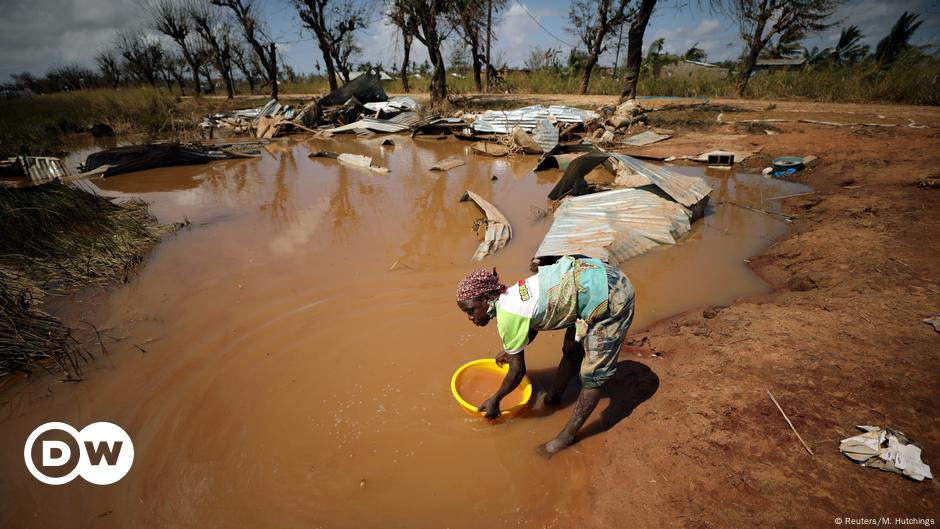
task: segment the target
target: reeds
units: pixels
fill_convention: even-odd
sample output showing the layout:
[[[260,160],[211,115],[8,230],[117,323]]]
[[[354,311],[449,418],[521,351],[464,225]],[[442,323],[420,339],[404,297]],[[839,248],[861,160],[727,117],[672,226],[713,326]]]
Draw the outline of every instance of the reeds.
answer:
[[[159,239],[166,230],[148,212],[145,203],[134,201],[118,205],[103,197],[55,181],[43,185],[24,188],[0,188],[0,230],[4,235],[0,240],[0,374],[40,367],[49,370],[55,367],[69,379],[78,376],[80,359],[86,356],[60,321],[36,308],[36,302],[44,294],[61,294],[85,285],[106,283],[115,279],[124,279],[140,261],[145,250]]]

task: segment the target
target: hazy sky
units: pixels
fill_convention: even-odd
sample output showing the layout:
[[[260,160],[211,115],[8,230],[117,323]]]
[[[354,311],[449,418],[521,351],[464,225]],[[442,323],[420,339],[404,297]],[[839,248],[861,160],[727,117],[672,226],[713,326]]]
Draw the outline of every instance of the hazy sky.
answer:
[[[0,80],[7,81],[10,74],[27,70],[40,75],[53,66],[79,62],[92,67],[94,55],[110,43],[119,29],[142,27],[146,23],[142,0],[0,0]],[[699,2],[661,0],[646,32],[644,48],[657,38],[665,38],[665,50],[681,53],[696,43],[707,52],[709,61],[737,57],[743,49],[737,26],[731,21],[697,7]],[[497,38],[493,45],[493,57],[512,65],[521,65],[533,47],[561,47],[565,55],[576,39],[565,30],[570,2],[566,0],[510,0],[495,31]],[[864,35],[863,43],[874,47],[904,10],[919,13],[924,21],[913,40],[915,44],[940,45],[940,3],[936,0],[859,0],[847,2],[833,18],[839,25],[809,39],[805,45],[824,47],[834,45],[842,25],[858,24]],[[289,0],[258,0],[267,28],[267,33],[278,42],[284,59],[299,72],[312,72],[320,54],[309,33],[302,29]],[[368,28],[359,33],[357,41],[363,52],[360,59],[389,65],[401,59],[401,44],[396,32],[380,17],[381,9],[376,9],[376,15]],[[420,62],[426,58],[424,47],[415,40],[412,56]],[[613,52],[608,52],[602,62],[609,64],[613,62]],[[447,45],[459,45],[452,35]],[[677,2],[687,7],[676,8]]]

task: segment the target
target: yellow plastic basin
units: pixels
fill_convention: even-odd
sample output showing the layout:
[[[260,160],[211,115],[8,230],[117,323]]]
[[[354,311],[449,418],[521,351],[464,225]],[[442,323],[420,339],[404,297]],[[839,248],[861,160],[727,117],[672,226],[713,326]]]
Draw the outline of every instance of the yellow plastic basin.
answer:
[[[483,412],[476,411],[478,406],[467,402],[461,395],[459,391],[460,382],[463,376],[472,370],[485,370],[504,377],[508,371],[509,367],[507,363],[500,367],[493,358],[475,360],[467,363],[458,368],[452,377],[451,384],[451,391],[460,406],[471,414],[477,416],[483,416]],[[532,385],[526,374],[520,383],[519,388],[522,392],[521,401],[506,409],[501,410],[500,418],[505,418],[522,410],[529,402],[532,392]],[[504,401],[500,404],[503,409],[508,403]]]

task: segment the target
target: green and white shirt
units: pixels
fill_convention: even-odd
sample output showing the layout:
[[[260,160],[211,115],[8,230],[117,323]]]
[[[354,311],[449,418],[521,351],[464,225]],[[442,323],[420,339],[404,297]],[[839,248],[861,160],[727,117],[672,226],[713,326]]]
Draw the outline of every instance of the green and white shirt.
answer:
[[[498,331],[505,351],[511,355],[520,352],[528,345],[530,330],[554,330],[574,325],[577,320],[582,319],[589,325],[607,312],[608,298],[607,272],[603,263],[596,259],[576,259],[566,256],[554,264],[540,267],[538,273],[509,287],[494,303]]]

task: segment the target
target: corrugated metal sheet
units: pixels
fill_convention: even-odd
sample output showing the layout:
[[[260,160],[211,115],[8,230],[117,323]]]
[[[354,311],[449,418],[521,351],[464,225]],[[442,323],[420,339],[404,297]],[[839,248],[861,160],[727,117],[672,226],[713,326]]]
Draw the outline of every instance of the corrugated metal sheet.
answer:
[[[649,179],[651,183],[657,186],[683,206],[690,207],[697,203],[711,192],[712,188],[702,178],[683,175],[664,167],[645,162],[620,153],[609,153],[613,158],[633,171]]]
[[[61,159],[52,157],[18,156],[17,163],[34,185],[47,182],[57,178],[68,176],[68,172]]]
[[[391,133],[401,132],[409,130],[411,127],[388,120],[368,118],[364,118],[355,122],[328,130],[328,132],[335,133],[349,133],[356,132],[357,129],[364,129],[376,132]]]
[[[422,118],[417,112],[405,111],[389,119],[389,121],[412,128],[414,128],[422,124],[430,122],[432,118]]]
[[[536,128],[532,131],[532,137],[542,150],[543,153],[548,153],[553,151],[557,146],[559,142],[559,132],[557,128],[553,126],[548,119],[542,119],[537,122]]]
[[[264,117],[268,117],[276,114],[280,110],[281,106],[276,99],[271,99],[268,103],[263,106],[258,112],[256,116],[258,118]]]
[[[547,119],[551,122],[574,123],[582,123],[587,120],[597,117],[597,113],[572,107],[560,106],[553,106],[545,107],[540,104],[509,111],[497,111],[489,110],[477,116],[472,126],[473,131],[484,133],[497,133],[504,134],[509,132],[513,127],[518,126],[529,133],[538,126],[538,120]]]
[[[678,239],[690,230],[690,213],[680,205],[647,190],[630,188],[601,192],[583,196],[566,198],[555,212],[552,225],[536,252],[535,257],[555,256],[580,254],[598,258],[612,264],[616,264],[641,254],[661,244],[675,244]]]
[[[479,261],[488,256],[496,253],[508,243],[512,236],[511,226],[507,218],[492,204],[473,192],[468,190],[460,200],[461,202],[471,200],[477,204],[486,214],[486,227],[484,240],[480,243],[471,260]]]

